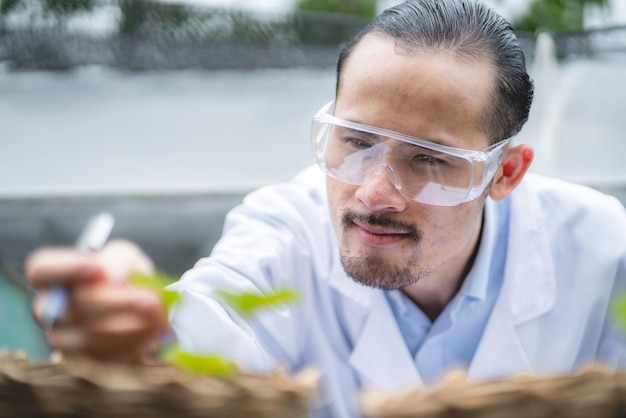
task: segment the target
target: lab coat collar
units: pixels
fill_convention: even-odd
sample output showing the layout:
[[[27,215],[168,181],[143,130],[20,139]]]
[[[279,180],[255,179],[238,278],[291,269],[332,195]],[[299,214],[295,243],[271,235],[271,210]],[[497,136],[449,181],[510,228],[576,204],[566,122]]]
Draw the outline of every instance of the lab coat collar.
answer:
[[[332,268],[333,274],[329,275],[330,285],[345,298],[353,301],[351,314],[353,318],[364,317],[363,321],[358,324],[352,324],[348,330],[355,344],[348,360],[357,375],[363,389],[371,390],[392,391],[398,390],[409,385],[417,385],[422,386],[422,381],[417,372],[414,361],[408,350],[383,291],[378,289],[358,284],[347,276],[337,256]]]
[[[528,325],[553,308],[556,300],[556,281],[553,257],[548,238],[546,222],[538,196],[530,191],[530,182],[525,180],[518,187],[511,197],[507,258],[502,289],[469,369],[468,377],[474,379],[497,378],[534,370],[527,350],[534,348],[526,344],[519,332],[519,326]],[[490,200],[488,204],[496,204]]]
[[[536,194],[529,191],[530,186],[527,182],[523,182],[519,186],[520,190],[511,197],[511,207],[508,248],[503,291],[507,292],[511,315],[514,322],[518,324],[531,320],[553,308],[556,298],[556,283],[554,262],[545,219],[539,199]]]
[[[349,362],[358,375],[363,390],[397,391],[408,386],[424,386],[417,371],[414,360],[409,352],[386,299],[382,291],[378,291],[372,298],[371,308],[361,333],[349,358]]]

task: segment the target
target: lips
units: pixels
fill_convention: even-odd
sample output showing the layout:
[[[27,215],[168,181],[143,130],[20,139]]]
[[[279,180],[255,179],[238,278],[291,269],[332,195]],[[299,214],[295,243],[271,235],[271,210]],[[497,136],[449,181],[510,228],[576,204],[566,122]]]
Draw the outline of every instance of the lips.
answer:
[[[360,239],[364,243],[371,246],[382,247],[392,246],[411,237],[411,233],[408,231],[394,229],[356,222],[354,222]]]
[[[410,241],[414,244],[418,244],[421,239],[421,234],[417,227],[381,214],[361,214],[347,209],[342,215],[341,223],[345,234],[352,234],[354,231],[364,245],[380,248],[391,247]]]

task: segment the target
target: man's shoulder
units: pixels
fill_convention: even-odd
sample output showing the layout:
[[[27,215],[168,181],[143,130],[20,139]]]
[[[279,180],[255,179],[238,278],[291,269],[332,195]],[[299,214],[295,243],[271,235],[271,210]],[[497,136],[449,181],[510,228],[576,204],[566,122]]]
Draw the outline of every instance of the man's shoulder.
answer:
[[[250,193],[244,198],[242,203],[231,210],[228,214],[226,220],[226,227],[241,221],[255,221],[263,224],[281,228],[286,226],[291,229],[297,231],[316,229],[319,233],[325,232],[328,225],[328,209],[324,176],[319,169],[312,167],[304,170],[290,181],[262,187]]]
[[[524,180],[520,188],[520,193],[530,193],[538,198],[542,208],[549,211],[553,209],[562,215],[575,213],[579,215],[584,212],[592,216],[608,216],[622,218],[626,223],[626,212],[623,204],[615,197],[588,186],[560,179],[529,173]]]
[[[567,248],[571,251],[583,251],[587,254],[595,254],[605,258],[612,254],[618,257],[626,257],[626,211],[623,205],[617,198],[587,186],[558,179],[532,174],[527,176],[512,196],[511,219],[515,219],[512,223],[516,229],[532,229],[536,231],[545,231],[546,237],[554,246],[562,249]]]
[[[269,185],[258,189],[249,194],[246,198],[256,198],[270,196],[275,199],[300,200],[311,200],[317,203],[326,203],[326,198],[325,177],[324,173],[315,166],[310,166],[297,173],[290,181]]]

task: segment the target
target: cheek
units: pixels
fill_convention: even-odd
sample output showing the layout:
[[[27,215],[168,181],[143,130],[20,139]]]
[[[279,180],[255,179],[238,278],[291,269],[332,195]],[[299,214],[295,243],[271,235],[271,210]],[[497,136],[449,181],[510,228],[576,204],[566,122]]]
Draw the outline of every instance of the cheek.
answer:
[[[475,239],[482,222],[482,205],[475,205],[473,201],[468,204],[462,205],[455,207],[440,207],[422,212],[422,216],[423,222],[420,223],[428,246],[432,248],[444,249],[450,251],[457,247],[463,247]]]
[[[342,183],[327,176],[326,186],[327,184],[327,194],[329,210],[329,214],[336,234],[338,237],[341,231],[341,217],[345,207],[350,198],[353,194],[350,190],[354,187],[343,183]]]

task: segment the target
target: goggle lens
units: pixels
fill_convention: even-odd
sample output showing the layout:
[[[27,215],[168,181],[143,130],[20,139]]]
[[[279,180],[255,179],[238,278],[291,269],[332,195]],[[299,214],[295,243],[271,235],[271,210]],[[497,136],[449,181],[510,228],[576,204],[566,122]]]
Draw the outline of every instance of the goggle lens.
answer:
[[[410,142],[370,131],[378,128],[358,129],[359,124],[343,121],[332,116],[322,117],[318,113],[313,124],[313,143],[316,160],[322,169],[329,175],[339,180],[350,184],[359,185],[365,184],[383,168],[387,170],[396,188],[409,199],[424,203],[445,206],[451,206],[466,202],[475,198],[477,189],[484,189],[485,175],[492,175],[494,161],[489,158],[478,159],[446,152],[446,148],[435,144],[431,146],[420,146],[429,142],[416,139]],[[500,145],[496,154],[498,166],[502,157],[504,143]],[[470,154],[477,152],[461,150]]]

